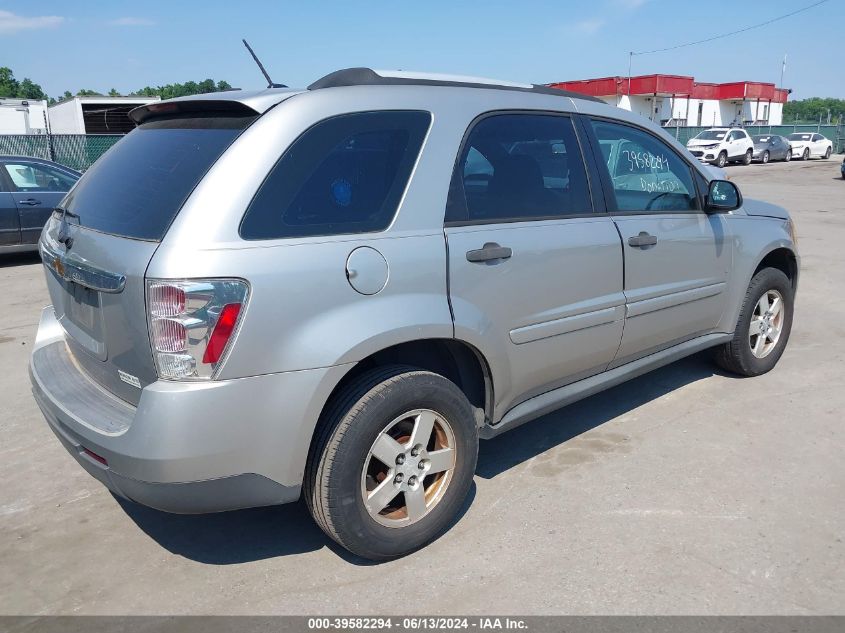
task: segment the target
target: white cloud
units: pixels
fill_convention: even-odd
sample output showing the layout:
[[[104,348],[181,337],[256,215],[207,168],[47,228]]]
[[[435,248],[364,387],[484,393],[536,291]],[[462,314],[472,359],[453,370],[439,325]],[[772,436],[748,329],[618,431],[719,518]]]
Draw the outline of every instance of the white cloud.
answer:
[[[605,20],[597,18],[592,19],[588,19],[577,22],[573,25],[573,29],[579,32],[589,34],[594,34],[605,25]]]
[[[5,10],[0,10],[0,33],[11,34],[26,30],[32,30],[57,27],[65,21],[65,18],[60,16],[43,16],[29,17],[21,16]]]
[[[133,17],[122,17],[110,21],[108,25],[117,26],[151,26],[155,24],[155,22],[147,18]]]

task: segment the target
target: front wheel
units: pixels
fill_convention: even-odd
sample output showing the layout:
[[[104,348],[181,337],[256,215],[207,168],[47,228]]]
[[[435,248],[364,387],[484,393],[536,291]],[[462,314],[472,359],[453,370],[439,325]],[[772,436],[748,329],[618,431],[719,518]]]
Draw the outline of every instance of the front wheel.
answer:
[[[762,162],[763,164],[767,164],[769,162],[770,158],[770,154],[768,150],[765,150],[762,156]]]
[[[315,521],[332,538],[355,555],[374,560],[384,560],[405,555],[431,542],[446,530],[459,512],[471,485],[478,453],[478,439],[474,411],[466,397],[454,383],[440,375],[406,366],[375,368],[359,376],[338,393],[321,420],[308,462],[304,490],[307,505]]]
[[[810,157],[810,153],[809,148],[805,148],[802,155],[802,161],[808,161]]]
[[[831,147],[828,147],[826,150],[825,154],[823,155],[823,159],[825,159],[825,160],[830,158],[832,151]]]
[[[716,350],[715,361],[724,369],[743,376],[755,376],[768,372],[776,365],[786,346],[791,330],[793,315],[793,290],[791,282],[782,271],[772,268],[765,268],[753,276],[748,288],[732,340]]]
[[[717,163],[716,163],[719,168],[724,168],[727,162],[727,154],[725,151],[721,151],[723,152],[720,152],[717,159]]]
[[[747,166],[751,164],[753,155],[753,151],[752,149],[748,149],[744,155],[742,160],[742,164]]]

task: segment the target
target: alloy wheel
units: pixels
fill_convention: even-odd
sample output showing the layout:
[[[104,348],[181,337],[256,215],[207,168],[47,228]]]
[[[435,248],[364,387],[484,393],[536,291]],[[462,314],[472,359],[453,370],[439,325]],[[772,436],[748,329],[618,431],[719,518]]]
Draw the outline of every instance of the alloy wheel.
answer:
[[[763,358],[769,355],[776,347],[781,335],[784,320],[783,297],[777,290],[771,289],[764,293],[755,306],[749,326],[749,343],[753,355],[758,358]]]
[[[416,523],[428,515],[444,496],[451,482],[456,460],[456,441],[452,427],[445,417],[430,409],[416,409],[398,416],[381,431],[368,452],[361,475],[361,492],[366,510],[375,521],[384,526],[400,528]]]

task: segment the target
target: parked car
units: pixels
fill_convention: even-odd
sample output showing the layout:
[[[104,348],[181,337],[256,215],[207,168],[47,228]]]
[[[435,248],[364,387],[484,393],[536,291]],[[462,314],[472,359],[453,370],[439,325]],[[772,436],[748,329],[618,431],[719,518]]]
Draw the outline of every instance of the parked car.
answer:
[[[808,160],[812,157],[816,157],[828,159],[832,153],[832,141],[818,133],[793,133],[789,135],[788,139],[792,149],[792,157],[804,160]]]
[[[844,158],[840,168],[841,170],[841,174],[843,179],[845,179],[845,160]]]
[[[743,198],[735,183],[716,179],[665,131],[642,118],[592,98],[538,86],[351,68],[328,75],[305,90],[215,93],[151,104],[131,111],[137,126],[85,174],[47,223],[40,244],[52,305],[43,311],[30,363],[33,392],[52,430],[80,465],[119,496],[170,512],[206,512],[291,502],[303,495],[315,520],[330,537],[359,556],[386,560],[430,543],[454,521],[472,484],[479,441],[689,354],[713,347],[719,365],[742,376],[756,376],[774,368],[789,339],[799,267],[791,219],[785,209]]]
[[[53,209],[80,177],[81,173],[50,161],[35,158],[18,156],[0,156],[0,254],[4,253],[37,250],[38,239],[45,224]]]
[[[787,138],[777,135],[756,135],[752,137],[754,144],[754,150],[752,159],[763,163],[767,163],[771,160],[782,160],[787,162],[791,160],[791,150],[789,142]]]
[[[747,132],[740,128],[712,128],[701,132],[687,142],[687,147],[693,155],[702,162],[714,164],[722,168],[729,162],[740,162],[746,165],[750,164],[753,156],[754,144]]]

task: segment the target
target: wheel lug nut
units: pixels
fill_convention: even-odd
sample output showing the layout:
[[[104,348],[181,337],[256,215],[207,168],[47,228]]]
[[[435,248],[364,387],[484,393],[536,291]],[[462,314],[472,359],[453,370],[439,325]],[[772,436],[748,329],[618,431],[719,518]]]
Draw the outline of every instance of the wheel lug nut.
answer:
[[[396,463],[397,465],[401,465],[403,464],[405,460],[405,455],[403,454],[401,454],[396,457]]]
[[[404,476],[402,473],[398,473],[395,477],[394,479],[394,483],[397,484],[401,484],[404,478]]]
[[[426,466],[425,460],[421,460],[418,464],[418,468],[421,470],[424,470]]]
[[[408,485],[410,486],[414,486],[416,484],[417,478],[417,477],[412,475],[409,479],[408,481]]]
[[[416,446],[412,448],[411,455],[415,457],[419,455],[420,451],[420,447],[418,446]]]

